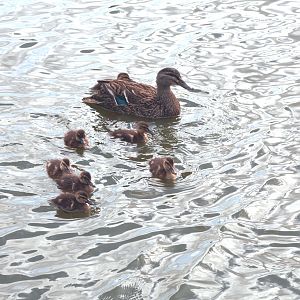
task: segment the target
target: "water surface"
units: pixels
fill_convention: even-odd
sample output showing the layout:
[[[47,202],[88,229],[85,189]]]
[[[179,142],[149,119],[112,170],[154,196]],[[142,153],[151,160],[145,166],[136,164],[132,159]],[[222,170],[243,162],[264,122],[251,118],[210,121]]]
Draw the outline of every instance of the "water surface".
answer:
[[[3,1],[0,12],[0,79],[1,83],[0,154],[0,217],[0,299],[172,299],[300,299],[299,283],[300,175],[299,119],[300,115],[299,87],[300,48],[299,1],[184,1],[115,1],[47,1]],[[83,104],[81,100],[97,79],[114,77],[120,72],[128,72],[133,79],[154,85],[156,73],[163,67],[176,67],[189,85],[209,91],[209,95],[191,93],[178,87],[173,89],[182,103],[182,115],[176,119],[151,121],[150,126],[156,135],[145,145],[137,146],[109,139],[108,129],[132,127],[135,119],[105,113]],[[99,211],[89,217],[68,216],[57,213],[47,202],[59,193],[54,183],[47,177],[44,166],[46,159],[68,156],[77,166],[90,172],[97,188],[93,198]],[[147,161],[157,155],[173,156],[180,176],[174,185],[150,177]],[[80,127],[87,131],[92,148],[80,154],[63,146],[63,135],[68,129]]]

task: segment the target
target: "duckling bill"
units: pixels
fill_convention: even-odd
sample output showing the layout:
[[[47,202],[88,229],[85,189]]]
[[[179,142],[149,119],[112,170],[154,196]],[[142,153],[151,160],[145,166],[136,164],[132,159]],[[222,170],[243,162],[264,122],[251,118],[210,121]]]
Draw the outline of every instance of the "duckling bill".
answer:
[[[172,158],[170,157],[156,157],[158,158],[151,159],[149,163],[150,169],[150,171],[153,177],[159,178],[163,180],[172,180],[176,179],[177,174],[174,166],[174,162]]]
[[[82,191],[86,192],[90,196],[94,190],[94,186],[91,181],[91,176],[89,172],[85,171],[84,171],[82,172],[81,172],[79,176],[78,176],[74,174],[67,174],[61,177],[60,179],[56,180],[56,183],[59,189],[60,189],[64,192],[75,193],[78,191]]]
[[[145,122],[141,121],[142,122],[137,122],[136,125],[137,129],[136,130],[132,129],[120,129],[110,132],[110,135],[114,138],[118,138],[124,141],[131,143],[143,143],[147,142],[148,138],[148,134],[146,133],[151,133],[149,134],[153,135],[153,132],[149,129],[149,125]]]
[[[46,162],[46,170],[49,177],[55,180],[60,178],[64,175],[67,174],[71,174],[73,171],[70,165],[70,161],[68,158],[65,158],[61,159],[52,159]]]
[[[67,132],[64,136],[64,141],[65,145],[71,148],[84,148],[88,147],[89,143],[85,132],[83,129],[80,129],[76,130],[71,130]]]
[[[60,195],[53,199],[49,200],[50,204],[51,204],[58,209],[59,209],[66,212],[88,212],[90,211],[90,207],[87,193],[83,191],[77,191],[75,194],[71,193],[61,193]]]

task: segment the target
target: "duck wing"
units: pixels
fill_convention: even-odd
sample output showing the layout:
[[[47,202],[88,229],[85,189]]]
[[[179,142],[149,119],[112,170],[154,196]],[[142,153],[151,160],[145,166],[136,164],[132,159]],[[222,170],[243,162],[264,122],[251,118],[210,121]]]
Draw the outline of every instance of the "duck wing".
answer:
[[[156,97],[156,89],[149,85],[138,83],[133,81],[115,80],[108,81],[106,80],[99,80],[97,84],[91,89],[95,93],[94,95],[100,98],[106,99],[108,96],[112,102],[113,101],[115,105],[120,106],[124,106],[133,105],[142,101],[148,101]]]
[[[153,102],[155,102],[157,93],[155,88],[149,85],[138,83],[133,81],[119,80],[99,80],[97,84],[92,88],[93,95],[90,97],[83,98],[83,102],[87,104],[96,104],[102,107],[111,111],[139,116],[143,116],[148,115],[147,111],[153,108]]]

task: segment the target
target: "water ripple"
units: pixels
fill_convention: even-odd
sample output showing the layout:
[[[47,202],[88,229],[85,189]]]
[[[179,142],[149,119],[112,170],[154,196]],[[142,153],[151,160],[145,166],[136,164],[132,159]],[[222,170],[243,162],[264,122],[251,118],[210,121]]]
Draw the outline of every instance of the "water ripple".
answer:
[[[55,4],[49,1],[26,0],[18,4],[14,1],[1,3],[0,66],[1,97],[0,144],[0,171],[1,175],[0,194],[1,219],[0,294],[7,299],[62,299],[66,297],[74,299],[236,299],[298,299],[300,292],[298,285],[299,261],[299,153],[299,40],[298,3],[292,0],[284,1],[184,1],[160,2],[153,0],[138,1],[130,0],[121,3],[70,0]],[[137,146],[111,139],[107,133],[109,129],[132,126],[135,119],[104,112],[85,105],[80,101],[98,78],[113,78],[120,72],[129,72],[133,79],[155,85],[156,72],[166,66],[177,67],[188,84],[208,91],[210,95],[193,94],[179,88],[173,88],[182,105],[182,115],[172,120],[150,121],[154,135],[145,146]],[[61,214],[48,205],[48,200],[59,194],[55,184],[47,177],[44,166],[48,159],[67,156],[79,168],[91,172],[96,188],[93,197],[95,212],[89,216]],[[151,178],[147,161],[158,155],[173,155],[178,173],[177,182],[169,183]],[[83,153],[64,148],[63,135],[68,129],[83,127],[90,138],[91,148]]]

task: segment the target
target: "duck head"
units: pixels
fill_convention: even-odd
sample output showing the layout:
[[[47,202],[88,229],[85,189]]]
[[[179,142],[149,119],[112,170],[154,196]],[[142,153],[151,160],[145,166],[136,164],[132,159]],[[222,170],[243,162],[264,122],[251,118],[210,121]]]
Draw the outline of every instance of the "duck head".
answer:
[[[148,133],[152,134],[150,135],[154,135],[154,134],[150,129],[148,123],[141,121],[139,122],[137,122],[136,125],[137,130],[142,131]]]
[[[209,93],[198,89],[195,89],[191,87],[182,79],[180,74],[178,70],[174,68],[165,68],[161,70],[160,70],[157,75],[156,82],[158,87],[168,87],[177,85],[182,87],[187,90],[193,92],[200,92]]]

